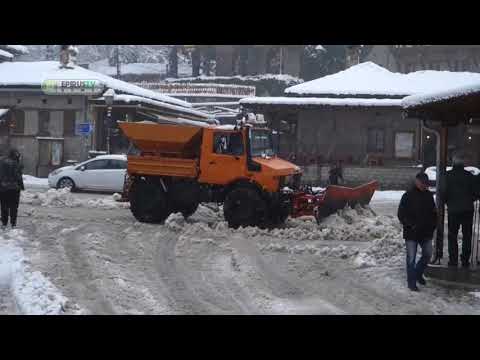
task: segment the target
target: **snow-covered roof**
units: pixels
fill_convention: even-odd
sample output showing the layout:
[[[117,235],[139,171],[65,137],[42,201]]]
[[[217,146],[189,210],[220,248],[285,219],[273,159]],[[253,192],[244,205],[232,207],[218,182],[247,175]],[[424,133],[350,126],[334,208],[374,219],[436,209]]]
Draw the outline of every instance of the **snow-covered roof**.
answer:
[[[12,54],[4,50],[0,49],[0,57],[2,57],[10,59],[14,57]]]
[[[111,88],[116,91],[147,98],[184,107],[191,107],[191,104],[159,93],[154,91],[142,88],[97,72],[91,71],[76,65],[73,69],[61,69],[59,63],[55,61],[39,61],[37,62],[6,62],[0,64],[0,86],[29,86],[40,87],[44,80],[96,80],[102,82],[107,88]]]
[[[0,118],[1,118],[8,113],[10,109],[7,108],[7,109],[0,108]]]
[[[181,112],[192,115],[198,117],[207,119],[210,116],[204,112],[197,110],[192,109],[194,108],[187,108],[171,104],[166,104],[165,102],[161,102],[147,98],[133,95],[115,94],[113,100],[126,103],[134,102],[153,105],[154,106],[172,110],[177,112]],[[96,99],[97,100],[103,100],[103,97]]]
[[[241,105],[291,105],[304,106],[308,105],[325,106],[335,106],[358,107],[401,107],[401,99],[380,99],[348,98],[322,98],[308,97],[304,98],[294,97],[251,97],[242,99],[239,101]]]
[[[398,73],[394,73],[372,62],[364,62],[337,73],[287,88],[284,93],[294,95],[326,95],[349,96],[390,96],[401,97],[441,90],[448,86],[465,86],[480,82],[480,73],[437,71],[428,70],[415,72],[406,74]]]
[[[28,54],[29,52],[26,46],[20,45],[6,45],[4,46],[8,49],[6,50],[10,50],[19,54]]]
[[[451,87],[443,90],[417,95],[408,96],[402,100],[402,106],[405,108],[409,108],[418,106],[429,103],[433,103],[442,101],[462,96],[476,93],[480,93],[480,80],[475,83],[469,85],[451,88]]]

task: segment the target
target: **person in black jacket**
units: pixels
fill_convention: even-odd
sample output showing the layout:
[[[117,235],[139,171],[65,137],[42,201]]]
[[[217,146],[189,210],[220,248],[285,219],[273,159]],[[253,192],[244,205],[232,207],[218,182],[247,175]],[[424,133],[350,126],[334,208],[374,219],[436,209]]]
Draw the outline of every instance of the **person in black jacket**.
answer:
[[[448,243],[449,261],[448,265],[454,267],[458,266],[458,233],[461,225],[463,235],[461,261],[463,267],[468,268],[471,254],[472,228],[473,224],[474,202],[476,197],[475,180],[474,176],[469,172],[464,169],[464,160],[459,156],[453,157],[453,167],[451,171],[447,172],[446,185],[443,195],[448,211]]]
[[[24,186],[22,172],[22,166],[20,162],[20,154],[16,149],[11,149],[9,152],[7,157],[0,162],[0,203],[2,227],[6,228],[9,218],[12,228],[16,228],[17,219],[17,215],[20,197],[20,191],[24,190]]]
[[[339,183],[339,179],[341,179],[343,183],[344,179],[343,178],[343,170],[342,165],[340,161],[338,161],[332,165],[329,171],[329,184],[332,185],[338,185]]]
[[[432,240],[437,220],[437,213],[433,195],[428,189],[428,177],[424,172],[417,174],[415,181],[415,185],[402,196],[398,210],[398,217],[403,227],[403,235],[406,245],[406,260],[408,288],[413,291],[418,291],[417,282],[423,285],[427,284],[423,275],[432,255]],[[415,264],[417,249],[419,245],[422,250],[422,255],[417,264]]]

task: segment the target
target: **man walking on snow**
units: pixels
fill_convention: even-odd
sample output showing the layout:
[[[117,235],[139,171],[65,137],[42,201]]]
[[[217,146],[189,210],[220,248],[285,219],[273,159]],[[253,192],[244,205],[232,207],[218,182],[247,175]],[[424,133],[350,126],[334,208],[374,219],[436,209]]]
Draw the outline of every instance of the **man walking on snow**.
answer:
[[[413,291],[418,291],[417,282],[423,285],[427,285],[423,275],[432,255],[432,240],[434,231],[436,227],[437,215],[433,194],[428,189],[428,176],[422,172],[416,176],[414,186],[402,196],[398,210],[398,217],[403,227],[403,234],[406,246],[406,260],[408,288]],[[418,245],[422,250],[422,255],[418,262],[415,264]]]
[[[448,211],[448,238],[449,266],[458,267],[458,233],[461,225],[463,234],[461,261],[463,267],[468,268],[471,254],[472,229],[473,223],[474,203],[476,195],[475,182],[475,177],[469,172],[464,169],[464,162],[463,158],[459,156],[455,156],[453,160],[453,167],[451,171],[447,172],[446,188],[443,194]]]
[[[9,152],[7,157],[0,162],[0,203],[2,228],[5,229],[9,220],[12,228],[16,228],[18,210],[20,197],[20,191],[24,190],[24,186],[22,172],[22,165],[20,161],[20,154],[16,149],[11,149]]]

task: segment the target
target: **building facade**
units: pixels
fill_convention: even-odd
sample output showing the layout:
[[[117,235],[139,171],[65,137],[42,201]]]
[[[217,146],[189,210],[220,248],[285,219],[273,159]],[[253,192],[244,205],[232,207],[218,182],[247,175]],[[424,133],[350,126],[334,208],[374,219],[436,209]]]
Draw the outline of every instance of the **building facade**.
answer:
[[[0,64],[0,150],[3,154],[11,146],[17,148],[23,156],[25,173],[44,178],[54,169],[72,162],[87,160],[90,151],[104,151],[108,153],[121,153],[126,151],[129,145],[127,139],[119,132],[117,121],[140,121],[145,120],[156,121],[160,115],[172,122],[179,118],[204,121],[208,120],[208,115],[195,109],[188,103],[76,66],[62,67],[58,62],[46,61],[42,62],[5,62]]]
[[[423,70],[431,70],[461,72],[480,72],[480,45],[375,45],[369,47],[369,51],[362,57],[362,61],[372,61],[391,71],[405,73]]]

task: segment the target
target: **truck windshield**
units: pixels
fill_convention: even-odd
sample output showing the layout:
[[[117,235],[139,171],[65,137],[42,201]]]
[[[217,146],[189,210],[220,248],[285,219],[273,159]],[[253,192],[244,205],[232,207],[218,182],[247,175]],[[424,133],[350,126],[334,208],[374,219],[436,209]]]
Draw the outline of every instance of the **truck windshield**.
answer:
[[[273,144],[272,139],[271,133],[267,130],[251,129],[250,132],[250,146],[251,156],[253,157],[270,156],[274,156]]]

